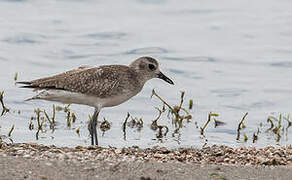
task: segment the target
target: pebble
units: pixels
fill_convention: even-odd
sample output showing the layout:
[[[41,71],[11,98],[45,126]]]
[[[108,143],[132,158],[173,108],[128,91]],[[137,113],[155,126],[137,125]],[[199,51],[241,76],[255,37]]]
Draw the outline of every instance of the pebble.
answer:
[[[29,158],[32,157],[28,154],[24,154],[23,157],[25,158]]]
[[[48,165],[46,166],[52,166],[52,163],[48,162],[44,164]]]
[[[264,148],[246,147],[242,147],[234,148],[226,146],[212,145],[201,149],[191,148],[186,148],[170,149],[157,146],[152,148],[142,149],[136,146],[127,148],[116,148],[112,147],[108,148],[93,146],[86,147],[78,146],[74,148],[50,146],[34,143],[20,143],[22,144],[12,143],[0,142],[0,156],[21,156],[25,158],[31,158],[37,160],[49,160],[56,159],[68,161],[73,163],[78,161],[85,162],[104,161],[117,163],[123,161],[131,162],[136,161],[149,162],[147,161],[166,162],[179,162],[203,164],[224,164],[247,165],[267,165],[271,166],[280,165],[292,165],[292,146],[273,147],[269,146]],[[51,163],[47,163],[48,167],[52,165]]]

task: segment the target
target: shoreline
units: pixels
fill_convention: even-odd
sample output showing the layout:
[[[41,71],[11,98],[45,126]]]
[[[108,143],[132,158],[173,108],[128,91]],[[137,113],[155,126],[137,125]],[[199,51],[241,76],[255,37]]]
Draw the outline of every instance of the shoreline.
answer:
[[[0,142],[0,155],[5,156],[15,156],[36,159],[55,159],[59,160],[70,159],[78,161],[86,160],[93,157],[96,160],[114,159],[117,161],[138,161],[145,162],[149,161],[166,162],[176,162],[206,164],[214,164],[218,165],[222,164],[243,165],[274,165],[272,166],[281,165],[292,165],[292,145],[275,147],[273,146],[268,146],[264,148],[246,147],[240,147],[234,148],[224,145],[215,145],[204,147],[200,149],[194,148],[182,148],[170,149],[163,147],[157,146],[150,148],[143,149],[136,146],[124,148],[107,147],[89,146],[85,147],[81,146],[71,147],[57,147],[53,145],[46,145],[35,143],[10,143]]]
[[[201,149],[189,148],[168,149],[164,147],[157,147],[142,149],[137,147],[121,148],[117,148],[111,147],[107,148],[92,146],[85,147],[79,146],[74,148],[50,146],[34,143],[20,143],[16,144],[0,142],[0,177],[5,179],[106,179],[146,179],[151,180],[164,178],[165,179],[232,179],[237,178],[250,179],[254,178],[259,179],[289,179],[292,175],[292,146],[278,147],[273,147],[269,146],[264,148],[245,147],[235,148],[215,145]]]

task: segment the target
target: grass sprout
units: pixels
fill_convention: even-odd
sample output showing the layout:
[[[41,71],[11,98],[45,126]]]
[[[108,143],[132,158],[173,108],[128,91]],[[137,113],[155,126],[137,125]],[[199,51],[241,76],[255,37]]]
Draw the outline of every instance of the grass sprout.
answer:
[[[210,112],[208,115],[208,118],[206,122],[202,128],[201,129],[200,134],[204,136],[204,132],[207,126],[211,120],[213,116],[214,117],[218,117],[219,115],[220,114]],[[216,126],[216,122],[215,118],[214,119],[215,124]]]
[[[2,116],[6,114],[6,113],[10,111],[10,109],[5,106],[4,101],[4,91],[1,91],[0,94],[0,100],[2,107],[2,111],[0,116]]]
[[[18,77],[18,72],[16,72],[14,76],[14,81],[17,81]]]
[[[248,112],[246,112],[239,123],[237,129],[237,136],[236,140],[239,140],[240,138],[240,130],[247,127],[245,125],[244,122],[244,121],[246,117],[248,114]]]
[[[127,122],[130,117],[130,113],[128,111],[127,116],[124,122],[122,128],[123,126],[122,131],[123,129],[123,136],[125,141],[126,139],[126,128]]]
[[[181,91],[180,101],[179,105],[173,106],[172,106],[164,100],[161,96],[157,94],[155,90],[153,88],[151,98],[154,96],[158,98],[163,104],[164,105],[168,107],[169,111],[168,113],[172,115],[173,115],[172,122],[178,130],[179,129],[183,126],[183,120],[187,120],[189,122],[191,118],[192,120],[192,115],[189,113],[187,109],[182,106],[183,105],[185,92],[183,91]],[[179,113],[181,112],[185,112],[183,114]]]
[[[11,137],[11,135],[15,127],[15,125],[12,125],[12,126],[9,132],[8,133],[8,137]]]
[[[101,122],[100,127],[101,131],[103,132],[102,136],[104,136],[104,133],[110,129],[111,127],[111,126],[110,122],[106,120],[106,118],[104,118],[104,120]]]

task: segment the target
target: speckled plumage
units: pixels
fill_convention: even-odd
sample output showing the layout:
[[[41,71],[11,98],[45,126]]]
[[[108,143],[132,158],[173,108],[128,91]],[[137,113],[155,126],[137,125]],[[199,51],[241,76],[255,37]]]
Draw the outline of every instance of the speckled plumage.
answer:
[[[111,96],[120,95],[126,90],[129,91],[139,92],[142,89],[143,85],[139,80],[139,74],[135,71],[127,66],[119,65],[107,65],[103,66],[90,68],[79,68],[75,70],[68,71],[58,75],[52,76],[47,78],[43,78],[35,80],[29,82],[29,84],[37,89],[56,89],[85,94],[95,96],[101,98],[107,98]]]
[[[27,100],[39,99],[62,102],[71,104],[71,103],[88,105],[95,108],[95,113],[89,125],[89,129],[91,136],[91,141],[93,146],[95,139],[95,144],[98,144],[96,128],[98,112],[104,107],[109,107],[118,105],[128,100],[140,92],[144,86],[145,82],[153,78],[159,78],[173,85],[173,81],[160,72],[158,64],[156,60],[150,57],[141,57],[132,62],[129,66],[121,65],[105,65],[97,67],[91,67],[85,66],[59,74],[57,75],[24,82],[17,82],[20,84],[24,84],[23,88],[32,88],[36,90],[43,90],[35,96]]]

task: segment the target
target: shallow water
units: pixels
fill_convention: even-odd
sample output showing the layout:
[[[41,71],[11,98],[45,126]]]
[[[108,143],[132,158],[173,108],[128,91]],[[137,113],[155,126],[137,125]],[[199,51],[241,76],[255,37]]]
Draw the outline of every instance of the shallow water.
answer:
[[[209,112],[219,113],[218,119],[228,124],[215,128],[213,122],[206,129],[207,144],[248,145],[260,146],[282,144],[291,144],[292,140],[287,135],[282,137],[280,142],[276,142],[273,134],[264,132],[268,127],[267,118],[272,112],[288,114],[291,110],[292,88],[291,83],[292,70],[291,52],[292,36],[292,2],[285,0],[264,0],[252,1],[226,0],[215,2],[210,0],[186,1],[182,4],[177,1],[146,1],[142,0],[117,2],[113,1],[98,1],[88,0],[84,1],[66,0],[61,1],[1,0],[0,7],[0,89],[5,91],[5,102],[12,110],[0,119],[0,134],[7,134],[13,123],[15,127],[11,138],[16,142],[37,142],[62,146],[88,145],[90,141],[87,129],[88,116],[94,109],[73,104],[71,110],[76,113],[77,120],[70,128],[66,127],[65,113],[57,113],[57,128],[53,134],[49,131],[40,134],[40,140],[35,139],[36,130],[27,130],[35,108],[45,109],[51,113],[53,103],[44,101],[26,102],[23,100],[35,94],[29,90],[17,88],[14,83],[14,73],[19,72],[18,80],[29,80],[62,72],[83,65],[120,64],[128,64],[137,57],[148,55],[157,58],[161,64],[162,71],[174,80],[175,86],[169,85],[160,80],[150,80],[140,94],[120,106],[102,110],[100,119],[106,117],[111,123],[113,127],[102,136],[99,132],[99,141],[101,146],[128,146],[137,145],[143,147],[158,145],[170,147],[201,147],[206,141],[200,135],[200,130],[194,126],[196,121],[200,128],[206,121]],[[170,133],[160,141],[155,134],[150,128],[151,122],[158,114],[154,107],[162,104],[155,98],[149,99],[153,88],[171,104],[176,105],[180,102],[180,90],[186,91],[186,100],[194,99],[193,118],[190,123],[185,123],[179,133],[172,135],[174,129],[170,120],[164,117],[159,122],[170,127]],[[144,127],[139,133],[136,129],[127,128],[127,141],[123,139],[122,125],[128,111],[135,117],[143,117]],[[247,128],[243,131],[250,138],[246,143],[235,140],[237,126],[245,112],[249,112],[246,121]],[[260,123],[264,124],[258,141],[254,144],[251,140]],[[80,128],[80,138],[76,133],[74,128]]]

